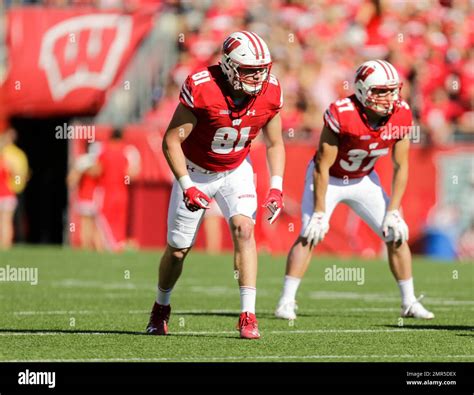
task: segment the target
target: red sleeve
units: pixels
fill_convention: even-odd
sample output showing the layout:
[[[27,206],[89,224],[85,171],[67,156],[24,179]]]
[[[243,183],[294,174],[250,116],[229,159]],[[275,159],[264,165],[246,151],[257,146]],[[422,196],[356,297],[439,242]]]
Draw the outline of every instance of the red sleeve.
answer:
[[[324,114],[324,122],[325,126],[332,130],[334,132],[339,134],[341,130],[340,123],[339,114],[336,108],[335,103],[332,103],[326,110]]]
[[[190,75],[189,75],[183,84],[180,93],[179,99],[182,104],[193,112],[195,110],[194,99],[194,93],[193,89],[194,85]]]
[[[283,91],[280,83],[276,77],[271,73],[269,79],[268,85],[269,84],[268,88],[270,92],[269,99],[272,109],[275,113],[275,115],[282,109],[283,105]]]
[[[277,100],[275,110],[277,113],[282,109],[284,101],[283,92],[283,90],[280,84],[278,84],[277,89]]]

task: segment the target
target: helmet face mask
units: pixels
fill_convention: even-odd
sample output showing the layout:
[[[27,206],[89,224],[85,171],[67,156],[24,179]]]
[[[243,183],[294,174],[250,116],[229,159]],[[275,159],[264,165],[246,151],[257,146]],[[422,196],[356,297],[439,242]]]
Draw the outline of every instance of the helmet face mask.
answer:
[[[366,101],[365,106],[380,115],[385,116],[391,114],[400,101],[400,93],[402,85],[401,83],[397,85],[376,86],[372,86],[368,89]]]
[[[399,105],[400,101],[400,94],[402,86],[396,69],[388,62],[381,60],[374,60],[363,63],[357,70],[355,80],[355,94],[360,103],[365,107],[381,116],[386,116],[392,114]]]
[[[267,45],[257,34],[250,32],[242,31],[233,33],[224,41],[222,58],[220,65],[229,82],[235,90],[242,90],[249,95],[257,95],[261,94],[268,83],[272,63],[269,51]]]
[[[263,91],[264,84],[268,81],[271,65],[261,67],[237,67],[235,79],[240,82],[240,86],[244,92],[250,95],[256,95]]]

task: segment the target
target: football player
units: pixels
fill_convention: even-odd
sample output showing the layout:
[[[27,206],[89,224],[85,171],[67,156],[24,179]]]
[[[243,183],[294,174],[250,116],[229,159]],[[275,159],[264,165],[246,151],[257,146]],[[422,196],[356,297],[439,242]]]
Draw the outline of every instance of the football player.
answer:
[[[434,318],[433,313],[425,309],[415,296],[412,274],[411,252],[407,243],[409,232],[399,208],[407,184],[408,172],[409,131],[412,127],[412,116],[409,105],[400,98],[401,83],[396,69],[388,62],[381,60],[373,60],[364,63],[357,69],[355,79],[355,94],[332,103],[324,113],[324,124],[317,153],[308,165],[302,204],[302,231],[289,252],[282,294],[275,312],[276,317],[295,320],[297,306],[295,300],[298,287],[310,263],[312,248],[323,240],[329,229],[329,221],[336,204],[345,203],[361,217],[386,243],[390,268],[400,288],[402,303],[401,316],[428,319]],[[392,147],[393,174],[391,198],[387,196],[381,185],[374,166],[378,158],[389,153]]]
[[[180,100],[163,140],[163,152],[176,179],[173,185],[169,204],[167,246],[160,263],[157,296],[147,328],[148,334],[167,335],[170,312],[170,294],[181,273],[185,258],[192,247],[204,213],[213,197],[229,224],[234,244],[234,268],[238,274],[238,283],[240,287],[241,312],[238,323],[241,338],[256,339],[260,337],[255,311],[257,266],[257,254],[254,236],[254,224],[257,207],[257,200],[253,169],[249,157],[250,144],[262,128],[267,147],[267,154],[271,177],[271,187],[263,204],[270,212],[269,222],[273,223],[279,215],[283,206],[282,195],[282,178],[284,170],[285,154],[279,113],[283,101],[281,88],[277,79],[270,73],[272,62],[269,50],[263,39],[253,32],[241,31],[232,34],[224,41],[222,56],[220,64],[201,69],[188,76],[181,89]]]

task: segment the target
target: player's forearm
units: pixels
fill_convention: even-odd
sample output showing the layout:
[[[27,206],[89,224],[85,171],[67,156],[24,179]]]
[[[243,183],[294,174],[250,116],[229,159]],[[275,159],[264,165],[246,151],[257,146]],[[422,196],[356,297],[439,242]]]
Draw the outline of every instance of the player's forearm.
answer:
[[[267,155],[270,172],[271,178],[271,187],[277,189],[282,190],[282,183],[284,171],[285,163],[285,151],[284,144],[283,143],[279,144],[275,144],[267,147]]]
[[[326,210],[325,204],[326,196],[327,189],[329,180],[329,169],[316,166],[314,173],[313,171],[314,199],[314,212],[325,212]]]
[[[162,148],[163,152],[169,166],[174,175],[177,180],[184,176],[188,176],[186,164],[186,160],[185,156],[181,147],[181,143],[164,138]]]
[[[408,178],[408,165],[402,165],[395,168],[394,170],[392,184],[392,194],[388,208],[388,211],[394,210],[398,210],[400,207],[402,198],[406,189]]]

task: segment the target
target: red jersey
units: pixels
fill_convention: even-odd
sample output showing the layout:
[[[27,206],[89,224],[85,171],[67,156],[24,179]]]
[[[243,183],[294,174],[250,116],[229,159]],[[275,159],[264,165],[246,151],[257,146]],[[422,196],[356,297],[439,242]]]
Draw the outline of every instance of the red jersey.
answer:
[[[99,203],[100,208],[99,221],[99,226],[103,233],[107,243],[111,249],[116,250],[120,248],[122,244],[126,239],[127,235],[128,203],[128,185],[126,178],[128,166],[128,162],[126,154],[126,144],[120,141],[110,141],[106,143],[105,142],[98,160],[102,167],[102,173],[98,181],[98,196],[102,195],[102,204]]]
[[[335,162],[331,167],[329,172],[331,176],[342,178],[359,178],[371,173],[378,158],[388,154],[391,147],[398,141],[404,138],[410,131],[412,127],[412,113],[407,103],[403,101],[385,121],[383,125],[375,129],[369,125],[362,106],[353,94],[346,98],[337,101],[331,104],[324,114],[324,121],[326,126],[338,135],[339,141],[338,152]]]
[[[111,142],[104,143],[104,146],[98,158],[98,161],[101,165],[103,170],[99,180],[100,185],[113,190],[114,194],[121,193],[126,193],[127,187],[125,181],[125,177],[127,173],[128,163],[125,152],[126,145],[121,142],[109,141]]]
[[[181,145],[186,158],[205,169],[218,172],[233,169],[239,166],[249,153],[251,142],[259,132],[281,109],[283,102],[282,90],[278,81],[272,74],[265,90],[261,95],[247,97],[241,107],[235,107],[229,94],[229,83],[218,64],[199,71],[189,76],[183,84],[180,94],[180,102],[196,116],[197,122],[191,133]]]

